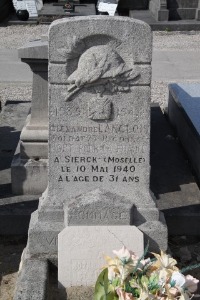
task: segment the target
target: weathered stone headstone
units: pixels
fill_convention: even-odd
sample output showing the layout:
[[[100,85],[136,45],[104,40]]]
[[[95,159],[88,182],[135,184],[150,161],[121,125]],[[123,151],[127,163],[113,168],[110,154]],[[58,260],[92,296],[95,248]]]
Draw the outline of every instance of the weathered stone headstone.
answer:
[[[156,251],[159,247],[166,251],[167,245],[167,231],[165,223],[160,220],[160,215],[149,189],[150,168],[149,163],[150,139],[150,93],[152,42],[150,27],[143,22],[128,18],[100,16],[58,20],[51,24],[49,34],[49,170],[48,189],[40,200],[39,210],[32,215],[27,252],[31,256],[39,253],[51,256],[57,253],[57,240],[58,234],[65,226],[69,232],[74,232],[74,226],[98,226],[121,225],[125,236],[128,226],[131,232],[136,225],[144,234],[145,242],[150,241],[150,249]],[[77,238],[81,233],[81,228],[77,233]],[[81,250],[88,252],[86,247]]]

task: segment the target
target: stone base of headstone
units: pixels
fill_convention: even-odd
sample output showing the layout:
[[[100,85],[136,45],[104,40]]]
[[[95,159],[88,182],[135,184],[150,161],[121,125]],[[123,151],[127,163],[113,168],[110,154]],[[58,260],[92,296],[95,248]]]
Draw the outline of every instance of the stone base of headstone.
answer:
[[[30,120],[30,114],[27,119],[27,123],[23,128],[20,137],[20,153],[22,158],[33,158],[36,160],[39,158],[47,158],[48,156],[48,125],[38,124],[32,124]]]
[[[20,264],[20,270],[19,268],[17,283],[16,282],[14,297],[11,299],[16,300],[22,300],[33,299],[42,300],[49,299],[48,295],[49,293],[49,285],[48,287],[49,281],[49,268],[48,261],[44,259],[40,258],[41,259],[34,258],[36,259],[27,259]]]
[[[168,21],[169,17],[169,9],[168,11],[166,1],[163,1],[163,4],[161,0],[151,0],[149,4],[149,9],[152,14],[157,21]]]
[[[58,235],[64,227],[64,215],[63,210],[49,207],[47,209],[45,206],[45,202],[48,196],[48,189],[43,194],[39,201],[40,201],[38,209],[31,216],[30,224],[28,234],[28,240],[26,250],[26,256],[29,258],[35,255],[47,255],[50,259],[50,257],[57,256],[57,245]]]
[[[48,160],[46,159],[41,159],[37,161],[33,159],[22,159],[21,160],[20,155],[19,153],[14,156],[14,157],[12,161],[11,171],[12,189],[13,194],[18,195],[29,195],[27,194],[36,195],[40,195],[45,189],[47,185],[47,176]]]
[[[142,256],[144,249],[143,234],[137,227],[133,226],[68,226],[58,235],[58,278],[60,289],[64,288],[86,286],[93,286],[97,278],[101,271],[101,268],[106,264],[104,257],[106,255],[113,257],[114,256],[112,252],[114,249],[119,250],[124,246],[128,249],[133,251],[140,257]]]
[[[13,158],[11,166],[11,172],[12,190],[13,194],[18,195],[40,195],[46,189],[48,180],[47,175],[48,163],[48,159],[41,159],[37,160],[31,159],[22,159],[19,152],[17,150]]]
[[[112,193],[101,189],[97,189],[75,197],[69,202],[64,205],[65,226],[89,226],[87,225],[100,226],[108,225],[119,226],[130,225],[137,226],[144,234],[146,243],[149,242],[149,246],[151,251],[167,250],[167,236],[168,234],[164,216],[154,205],[153,195],[148,192],[143,194],[143,199],[136,197],[132,202],[125,197],[120,196],[115,193]],[[145,201],[146,205],[143,205]]]
[[[144,234],[144,238],[145,246],[148,242],[150,251],[155,252],[160,252],[160,250],[166,251],[168,247],[167,240],[168,242],[168,232],[167,227],[164,216],[161,212],[160,215],[160,216],[158,221],[154,220],[145,222],[139,226],[138,227]]]
[[[27,119],[26,124],[22,130],[20,137],[20,141],[17,148],[16,152],[13,158],[11,166],[12,190],[13,194],[19,195],[22,194],[41,195],[45,190],[47,186],[47,181],[48,155],[48,131],[46,126],[35,126],[30,124],[30,114]]]

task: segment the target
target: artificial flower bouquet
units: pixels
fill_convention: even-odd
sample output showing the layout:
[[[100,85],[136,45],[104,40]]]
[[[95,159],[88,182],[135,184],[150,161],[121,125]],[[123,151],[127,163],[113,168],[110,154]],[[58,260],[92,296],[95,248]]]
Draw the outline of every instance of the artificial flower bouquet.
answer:
[[[107,265],[100,274],[95,285],[95,294],[94,299],[97,300],[163,300],[187,300],[192,298],[195,291],[196,291],[199,280],[189,275],[184,276],[183,273],[189,269],[187,268],[179,270],[177,266],[177,261],[162,251],[160,255],[153,253],[154,259],[144,259],[148,251],[148,247],[146,247],[144,254],[141,258],[137,257],[133,252],[124,247],[118,251],[112,251],[116,255],[114,258],[106,257]],[[188,268],[192,269],[198,265],[190,267]]]

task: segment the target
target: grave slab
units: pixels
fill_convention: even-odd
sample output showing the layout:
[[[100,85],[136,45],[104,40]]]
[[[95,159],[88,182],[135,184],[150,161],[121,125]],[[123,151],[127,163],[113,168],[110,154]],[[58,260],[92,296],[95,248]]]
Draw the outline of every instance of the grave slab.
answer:
[[[188,156],[199,182],[200,182],[200,117],[200,84],[169,84],[169,93],[168,114],[170,122],[174,126],[178,136]]]
[[[112,251],[116,249],[120,249],[124,246],[128,249],[130,249],[140,257],[142,256],[144,250],[143,235],[141,231],[137,227],[133,226],[68,226],[58,235],[58,279],[60,287],[64,287],[93,286],[97,278],[101,271],[101,269],[105,264],[104,256],[107,255],[114,258]]]

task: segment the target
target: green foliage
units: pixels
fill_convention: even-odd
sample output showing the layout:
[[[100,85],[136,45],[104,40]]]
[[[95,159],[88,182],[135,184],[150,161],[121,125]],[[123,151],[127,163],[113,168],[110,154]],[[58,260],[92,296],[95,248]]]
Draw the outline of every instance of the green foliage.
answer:
[[[185,273],[186,272],[200,267],[200,263],[198,264],[192,265],[184,268],[180,270],[180,273]]]
[[[146,246],[143,254],[139,259],[136,266],[133,271],[132,274],[132,276],[135,274],[140,264],[141,260],[143,260],[148,252],[149,246],[149,242],[148,240],[147,246]]]
[[[128,281],[125,285],[125,292],[130,293],[134,296],[134,297],[139,298],[140,292],[139,294],[139,289],[135,287],[132,287],[130,283]]]
[[[160,289],[159,282],[159,278],[157,274],[152,274],[149,279],[148,283],[148,287],[149,291],[151,291],[152,294],[154,294]]]
[[[94,300],[118,300],[118,296],[117,296],[114,288],[113,285],[111,285],[108,279],[108,270],[106,267],[100,274],[96,282],[95,289]]]

